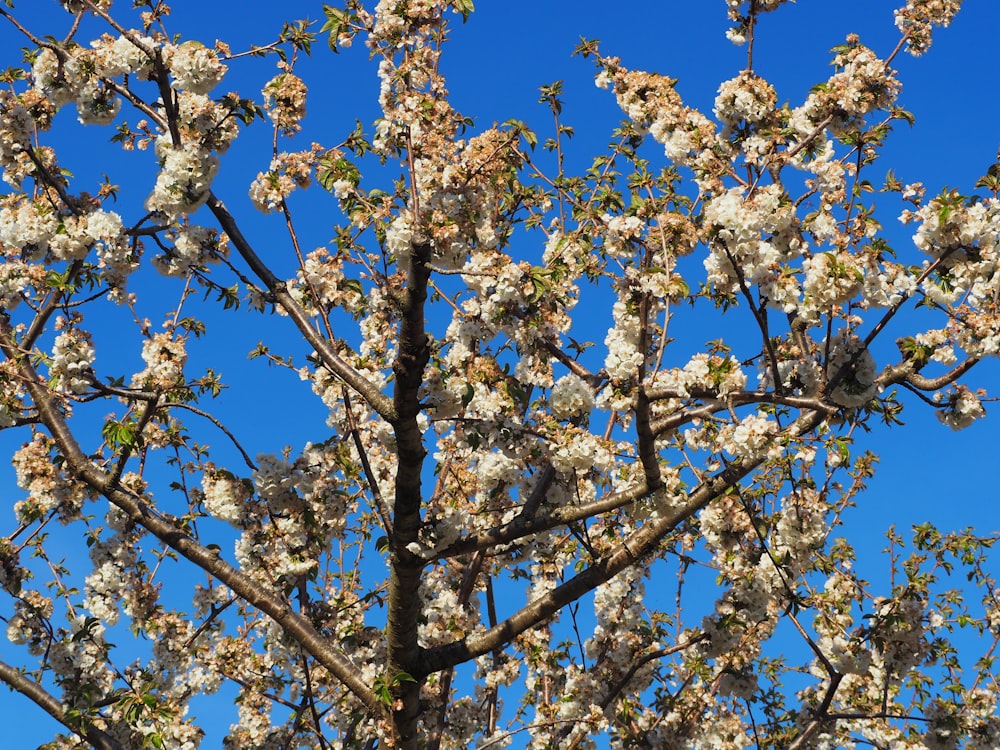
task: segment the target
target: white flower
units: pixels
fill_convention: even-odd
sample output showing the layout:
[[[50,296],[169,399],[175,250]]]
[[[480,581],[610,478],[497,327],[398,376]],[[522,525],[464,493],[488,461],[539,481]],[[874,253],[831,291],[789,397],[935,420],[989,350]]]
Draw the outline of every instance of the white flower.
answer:
[[[153,265],[163,274],[169,276],[185,276],[192,267],[199,267],[216,262],[222,257],[226,257],[228,253],[228,236],[220,235],[213,229],[183,223],[173,231],[174,246],[165,254],[158,255],[153,258]]]
[[[399,215],[392,222],[386,230],[385,242],[386,248],[389,252],[398,257],[403,257],[409,254],[411,249],[411,243],[413,240],[413,231],[408,217],[403,215]]]
[[[158,46],[157,42],[151,37],[142,36],[133,30],[132,35],[138,45],[123,35],[108,43],[108,36],[92,43],[96,53],[97,72],[100,76],[111,78],[127,74],[138,73],[143,76],[152,68],[152,53]]]
[[[123,230],[123,223],[121,217],[117,213],[100,210],[96,210],[86,215],[87,222],[85,232],[94,240],[116,240],[121,237]]]
[[[86,392],[90,386],[90,378],[91,366],[95,358],[95,353],[88,334],[75,328],[62,332],[55,340],[50,371],[51,375],[58,379],[58,386],[60,390],[77,394]]]
[[[121,107],[121,99],[109,88],[93,84],[85,87],[76,101],[79,122],[84,125],[107,125],[115,119]]]
[[[151,212],[161,212],[172,218],[194,211],[204,203],[219,165],[218,157],[197,145],[187,144],[179,148],[174,147],[166,136],[156,141],[156,152],[162,164],[153,192],[146,200],[146,209]]]
[[[76,100],[85,81],[81,75],[79,62],[75,56],[69,55],[62,63],[52,49],[44,46],[35,58],[32,68],[32,76],[36,87],[44,93],[57,108]]]
[[[558,380],[553,387],[550,402],[552,413],[557,419],[569,419],[587,413],[594,408],[594,396],[592,390],[584,380],[575,374],[571,373]]]
[[[205,47],[197,42],[190,41],[182,44],[175,49],[170,60],[171,72],[174,78],[172,88],[183,89],[198,94],[206,94],[221,81],[228,68],[218,60],[218,56],[214,50]]]
[[[61,260],[80,260],[84,258],[93,244],[93,241],[86,231],[87,221],[85,217],[79,217],[75,215],[63,216],[59,229],[49,240],[48,248],[52,255]]]
[[[750,123],[759,123],[773,111],[777,98],[775,90],[767,81],[747,71],[743,71],[735,78],[721,83],[715,102],[714,113],[726,126],[724,133],[728,134],[734,126],[743,121]]]
[[[644,358],[642,352],[638,351],[639,335],[639,322],[637,317],[629,311],[626,302],[620,299],[614,303],[613,311],[615,326],[608,331],[605,342],[608,351],[605,361],[605,368],[611,381],[627,381],[636,376],[638,369]]]
[[[59,230],[60,224],[58,215],[47,208],[43,202],[25,202],[16,209],[6,208],[0,210],[0,242],[9,249],[14,248],[26,254],[30,260],[38,260],[48,249],[50,240]]]
[[[605,443],[600,438],[578,429],[570,429],[560,435],[557,441],[549,446],[550,458],[553,468],[561,473],[585,472],[593,468],[599,471],[606,470],[613,462],[613,456]]]
[[[203,502],[204,508],[211,516],[237,525],[243,514],[244,505],[249,497],[249,490],[243,482],[228,472],[213,471],[204,473],[202,480],[202,487],[204,495]]]
[[[737,424],[728,424],[721,429],[719,435],[719,444],[723,450],[738,458],[755,458],[766,452],[771,445],[774,437],[778,431],[778,424],[764,416],[756,414],[751,414],[744,418]]]
[[[164,388],[175,386],[183,379],[183,368],[186,361],[186,352],[183,339],[173,339],[169,333],[159,333],[143,342],[142,357],[147,367],[133,377],[133,386],[150,386]]]
[[[269,213],[278,209],[283,201],[297,188],[309,187],[317,153],[315,149],[297,152],[282,152],[272,159],[269,171],[259,173],[251,186],[249,194],[256,207],[264,213]]]
[[[333,193],[337,199],[344,200],[350,197],[354,190],[354,184],[348,180],[340,179],[333,182]]]
[[[8,260],[0,266],[0,306],[7,310],[13,310],[22,299],[21,294],[32,282],[32,272],[33,266],[22,262]]]
[[[501,484],[515,484],[523,474],[523,467],[520,462],[498,451],[483,454],[479,457],[476,469],[476,474],[484,489],[489,491]]]
[[[300,478],[299,473],[293,470],[290,464],[270,454],[261,454],[256,457],[258,467],[253,473],[253,480],[259,496],[271,505],[278,503],[285,503],[289,495],[293,494]]]
[[[944,424],[957,431],[967,427],[977,420],[985,416],[985,411],[977,395],[962,386],[958,386],[948,399],[946,408],[936,411],[937,418]]]

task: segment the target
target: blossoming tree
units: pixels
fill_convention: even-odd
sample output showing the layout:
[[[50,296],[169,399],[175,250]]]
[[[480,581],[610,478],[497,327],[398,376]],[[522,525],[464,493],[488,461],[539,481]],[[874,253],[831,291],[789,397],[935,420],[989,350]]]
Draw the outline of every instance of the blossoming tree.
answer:
[[[892,582],[883,590],[860,577],[849,542],[831,534],[871,477],[874,457],[854,446],[855,433],[881,420],[892,423],[908,401],[958,430],[985,414],[973,368],[1000,350],[1000,183],[995,166],[969,191],[927,195],[920,183],[902,184],[877,161],[894,125],[905,120],[894,58],[924,53],[958,10],[959,0],[910,0],[896,12],[899,45],[879,53],[851,35],[834,53],[830,78],[787,105],[753,67],[754,37],[784,0],[727,0],[731,40],[747,49],[746,66],[720,85],[712,114],[684,105],[671,77],[632,69],[588,40],[578,48],[626,116],[608,149],[577,175],[567,165],[559,85],[541,90],[556,124],[544,141],[518,120],[485,129],[451,107],[440,62],[453,26],[473,13],[470,0],[393,0],[322,7],[325,26],[289,22],[272,43],[241,50],[177,36],[162,0],[112,8],[110,0],[63,0],[59,39],[29,26],[9,0],[0,14],[25,40],[28,64],[6,69],[0,100],[0,165],[9,190],[0,200],[0,425],[19,440],[13,459],[20,495],[0,543],[0,581],[8,640],[0,680],[64,727],[49,748],[196,748],[202,739],[202,697],[221,690],[235,697],[227,748],[692,747],[997,748],[1000,738],[992,660],[1000,614],[986,555],[996,537],[917,528],[909,557],[893,534]],[[324,413],[327,429],[278,455],[256,452],[259,434],[234,432],[212,409],[226,380],[187,361],[197,341],[266,316],[284,331],[253,354],[297,373]],[[318,36],[336,50],[362,41],[378,64],[380,119],[322,144],[297,144],[308,90],[299,66]],[[286,231],[264,254],[237,207],[246,197],[212,190],[231,143],[246,129],[273,128],[273,152],[248,191],[251,202]],[[110,172],[133,161],[157,167],[146,183],[140,170],[86,186],[66,172],[49,136],[63,113],[113,130]],[[299,247],[299,190],[316,181],[335,239],[312,252]],[[690,309],[740,332],[685,353],[667,332]],[[114,349],[141,351],[143,369],[124,372],[94,333],[115,309],[130,314]],[[278,73],[251,92],[227,93],[226,71],[259,57],[275,60]],[[606,300],[611,326],[598,333],[575,305],[584,296]],[[877,215],[911,226],[913,245],[891,248]],[[220,308],[210,327],[183,307],[196,289]],[[131,216],[114,211],[118,185],[149,195]],[[57,541],[65,531],[86,542],[89,558],[66,557]],[[714,584],[707,608],[697,609],[687,580]],[[944,574],[959,566],[965,585],[949,588]],[[144,315],[167,311],[162,328]]]

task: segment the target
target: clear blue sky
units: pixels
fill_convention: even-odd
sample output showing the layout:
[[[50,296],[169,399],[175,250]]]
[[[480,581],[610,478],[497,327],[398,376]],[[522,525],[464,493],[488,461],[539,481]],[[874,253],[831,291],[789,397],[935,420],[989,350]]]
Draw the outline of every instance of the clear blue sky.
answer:
[[[740,71],[746,54],[726,41],[724,1],[610,3],[593,0],[481,0],[467,25],[457,22],[443,62],[456,108],[475,119],[475,130],[511,118],[523,119],[544,135],[551,122],[547,109],[537,103],[539,85],[565,80],[564,121],[577,129],[568,157],[582,171],[602,149],[621,116],[611,93],[594,88],[592,63],[570,56],[580,37],[599,38],[604,52],[620,56],[625,67],[654,70],[680,79],[678,89],[688,104],[710,114],[718,84]],[[995,73],[994,36],[1000,22],[1000,6],[988,1],[968,3],[951,28],[937,31],[932,49],[923,58],[897,57],[903,88],[901,104],[916,114],[916,127],[896,131],[875,176],[891,166],[904,182],[923,180],[931,195],[947,184],[967,194],[994,159],[1000,142],[1000,106]],[[975,525],[986,531],[996,530],[998,493],[988,478],[1000,426],[993,417],[955,435],[924,408],[910,408],[904,416],[907,427],[877,431],[869,440],[882,456],[880,469],[847,529],[857,535],[860,568],[882,547],[881,531],[893,521],[900,529],[930,519],[947,529]],[[897,38],[891,11],[905,0],[802,0],[762,19],[755,51],[756,72],[775,83],[780,99],[799,104],[812,86],[828,77],[829,50],[853,30],[881,55],[892,49]],[[323,410],[293,378],[257,363],[248,373],[244,357],[262,337],[286,335],[284,321],[242,316],[210,319],[208,326],[244,324],[191,355],[220,369],[234,388],[220,403],[221,415],[251,436],[250,454],[321,437]],[[378,80],[361,43],[334,56],[321,40],[301,70],[311,94],[305,131],[296,148],[304,148],[310,139],[332,144],[350,131],[357,117],[368,131],[377,111]],[[272,40],[284,20],[321,17],[321,2],[248,3],[244,0],[175,0],[169,30],[211,44],[217,37],[230,43],[234,51]],[[104,172],[124,187],[120,211],[135,211],[152,186],[152,155],[124,157],[108,140],[112,129],[80,129],[68,110],[62,113],[53,146],[77,177],[77,191]],[[278,218],[254,216],[246,195],[249,182],[269,161],[270,128],[258,122],[223,159],[215,191],[247,225],[251,239],[266,258],[290,269],[287,243]],[[26,700],[0,690],[0,716],[6,718],[6,747],[27,749],[52,737],[56,725]],[[62,37],[71,22],[55,0],[17,0],[16,15],[37,34]],[[253,97],[274,71],[272,61],[237,60],[223,86]],[[317,190],[316,221],[302,227],[306,249],[328,242],[335,215],[323,213],[326,198]],[[117,349],[114,331],[97,332],[99,365],[120,357],[124,371],[140,352]],[[1,69],[18,63],[23,40],[10,25],[0,22]],[[997,367],[992,362],[969,378],[969,385],[1000,390]],[[0,466],[0,483],[9,506],[21,496],[8,466]],[[262,411],[248,410],[243,399],[253,391],[281,394],[266,400]],[[907,244],[909,231],[887,216],[884,223],[899,247]],[[232,716],[224,714],[202,746],[215,748]],[[688,332],[695,342],[718,338],[723,332],[706,328]],[[0,641],[0,658],[22,664],[19,653]],[[2,433],[0,447],[6,456],[20,436]],[[9,510],[0,515],[0,534],[9,533],[14,520]],[[608,311],[595,311],[593,326],[607,325]],[[116,11],[127,16],[131,2],[117,0]],[[881,565],[868,576],[876,581],[886,567]]]

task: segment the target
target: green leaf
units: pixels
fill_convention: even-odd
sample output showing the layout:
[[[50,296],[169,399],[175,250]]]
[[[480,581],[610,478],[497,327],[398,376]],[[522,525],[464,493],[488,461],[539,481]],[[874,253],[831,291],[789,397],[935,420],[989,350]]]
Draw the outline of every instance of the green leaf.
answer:
[[[340,33],[340,29],[346,21],[347,17],[346,11],[324,4],[323,10],[326,20],[320,30],[321,33],[328,32],[335,36]]]
[[[523,138],[523,139],[533,151],[538,142],[538,138],[536,134],[528,128],[525,122],[514,119],[510,119],[502,123],[503,127],[509,127],[514,133]]]
[[[399,672],[390,678],[385,675],[380,675],[374,682],[373,689],[379,701],[387,705],[392,705],[393,701],[393,689],[397,687],[404,682],[416,683],[416,679],[406,672]]]
[[[177,327],[194,334],[195,338],[199,338],[206,333],[206,326],[204,321],[190,317],[186,317],[177,322]]]
[[[359,279],[349,279],[345,279],[341,284],[342,289],[351,291],[360,296],[364,296],[364,292],[362,284]]]
[[[238,309],[240,305],[239,289],[238,284],[233,284],[232,286],[218,289],[218,293],[217,300],[222,302],[225,309]]]
[[[102,427],[102,436],[108,446],[114,450],[122,448],[130,451],[137,446],[140,440],[136,430],[136,424],[133,422],[121,422],[110,418]]]
[[[892,116],[896,119],[901,119],[911,126],[915,123],[915,117],[912,112],[899,108],[893,108],[891,111]]]
[[[340,180],[345,180],[356,186],[360,181],[360,172],[353,163],[335,152],[331,152],[321,157],[317,160],[316,174],[318,182],[329,192],[333,192],[335,183]]]
[[[589,39],[581,37],[579,43],[573,52],[573,55],[579,55],[585,58],[598,54],[599,50],[599,40],[595,39]]]
[[[475,395],[475,389],[470,383],[466,383],[461,399],[462,406],[466,408],[473,399]]]
[[[543,267],[533,266],[530,270],[529,276],[533,289],[532,293],[529,297],[529,302],[533,303],[537,302],[545,296],[552,288],[551,281],[552,271]]]
[[[351,15],[346,11],[324,4],[323,9],[324,15],[326,19],[319,33],[328,33],[328,46],[334,53],[339,53],[338,44],[338,39],[343,33],[348,33],[350,29]]]
[[[75,289],[75,285],[72,280],[73,274],[69,268],[62,272],[50,271],[46,274],[45,285],[48,288],[57,291],[67,293],[72,293]]]
[[[473,0],[453,0],[453,6],[457,12],[461,14],[463,18],[463,22],[467,21],[470,15],[475,9]]]
[[[882,190],[884,192],[902,192],[903,186],[900,180],[896,178],[894,171],[890,169],[887,172]]]

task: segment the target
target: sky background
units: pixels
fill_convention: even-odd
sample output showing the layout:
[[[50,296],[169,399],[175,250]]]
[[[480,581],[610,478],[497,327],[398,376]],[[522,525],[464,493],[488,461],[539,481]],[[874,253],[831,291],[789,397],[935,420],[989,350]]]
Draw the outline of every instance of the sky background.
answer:
[[[602,150],[621,117],[612,93],[595,88],[593,63],[571,54],[581,37],[601,39],[601,52],[619,56],[625,67],[659,72],[680,79],[677,88],[687,104],[710,114],[718,86],[745,66],[745,51],[724,39],[727,24],[724,0],[692,2],[636,2],[482,0],[466,25],[456,22],[443,61],[455,108],[474,119],[473,133],[511,118],[526,120],[543,138],[550,133],[551,115],[538,101],[538,86],[564,80],[564,122],[577,130],[567,150],[569,171],[585,169]],[[916,127],[896,130],[872,174],[873,181],[891,166],[903,183],[922,180],[931,196],[947,185],[967,194],[993,161],[1000,143],[1000,99],[996,84],[993,38],[1000,21],[1000,6],[988,0],[970,0],[951,28],[936,31],[932,48],[922,59],[900,54],[896,62],[904,88],[899,103],[916,114]],[[866,442],[883,457],[877,473],[844,531],[858,546],[858,566],[877,582],[887,566],[877,563],[885,529],[892,522],[902,529],[929,519],[950,530],[972,525],[987,533],[998,528],[995,461],[1000,424],[992,417],[956,434],[915,404],[904,413],[905,428],[878,429]],[[233,387],[212,407],[247,439],[250,455],[322,438],[325,410],[292,375],[244,359],[261,338],[287,336],[288,321],[243,313],[220,318],[211,306],[192,304],[189,311],[206,311],[210,330],[225,330],[225,335],[191,347],[190,371],[211,362]],[[801,104],[810,87],[829,76],[830,49],[854,31],[881,56],[890,52],[898,38],[891,13],[903,0],[802,0],[762,19],[755,48],[755,70],[776,85],[779,101]],[[287,148],[307,148],[310,139],[332,146],[350,132],[357,118],[369,133],[378,114],[376,70],[361,43],[332,56],[321,39],[297,70],[311,88],[304,134]],[[80,128],[70,110],[61,113],[50,143],[76,177],[73,188],[94,190],[102,172],[124,187],[118,209],[129,222],[152,187],[155,171],[152,153],[126,155],[109,142],[111,128]],[[322,17],[321,2],[290,0],[281,3],[175,0],[169,31],[211,45],[216,38],[227,41],[235,52],[274,39],[284,20]],[[261,256],[289,272],[291,252],[279,217],[255,215],[247,197],[248,184],[270,159],[270,127],[259,121],[224,156],[214,190],[238,217]],[[0,688],[0,717],[7,718],[5,746],[30,748],[53,737],[57,725],[29,702]],[[299,228],[305,250],[327,243],[337,215],[329,198],[319,189],[303,200]],[[120,364],[123,373],[141,369],[137,339],[117,336],[113,314],[101,330],[94,330],[99,365]],[[17,0],[16,16],[36,34],[63,37],[72,20],[54,0]],[[276,72],[273,58],[237,60],[216,93],[231,89],[259,98],[260,87]],[[0,18],[0,68],[17,65],[26,40]],[[181,287],[148,274],[159,285],[148,310],[156,326]],[[684,329],[677,348],[692,348],[730,332],[706,325]],[[600,342],[610,319],[610,310],[592,307],[577,324]],[[995,362],[974,371],[968,385],[1000,391]],[[0,465],[0,485],[8,508],[21,497],[8,464]],[[219,723],[206,722],[205,748],[216,748],[234,714],[226,711]],[[890,243],[905,248],[912,232],[883,216]],[[0,432],[0,451],[7,456],[24,436]],[[0,639],[0,658],[15,664],[27,662]],[[67,560],[85,553],[75,540],[66,539]],[[0,510],[0,535],[13,527],[13,515]],[[537,259],[541,247],[515,247],[513,252]],[[378,175],[364,174],[363,188],[377,187]],[[124,18],[132,4],[118,0],[116,10]]]

